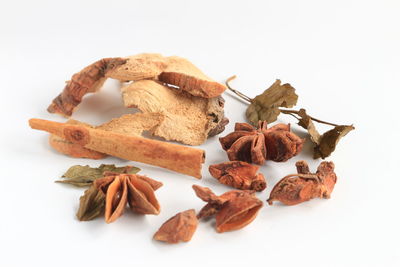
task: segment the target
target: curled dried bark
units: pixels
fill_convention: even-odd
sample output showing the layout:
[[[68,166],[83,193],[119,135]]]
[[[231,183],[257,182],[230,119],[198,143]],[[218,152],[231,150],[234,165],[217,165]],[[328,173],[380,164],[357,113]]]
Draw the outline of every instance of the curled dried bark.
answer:
[[[295,205],[309,200],[315,198],[329,198],[332,191],[337,180],[337,177],[334,171],[334,163],[323,161],[319,166],[316,173],[310,173],[308,165],[305,161],[300,161],[296,163],[298,174],[292,174],[285,177],[278,182],[273,189],[267,202],[272,205],[274,201],[279,201],[287,205]]]
[[[149,129],[152,134],[169,140],[173,140],[192,145],[199,145],[205,142],[208,137],[219,133],[223,130],[228,121],[224,116],[224,102],[222,97],[210,98],[206,98],[194,96],[184,91],[169,87],[152,80],[142,80],[130,84],[122,88],[122,93],[125,106],[137,108],[144,114],[157,114],[161,119]]]
[[[111,78],[118,79],[122,81],[136,81],[146,79],[156,79],[162,82],[177,86],[193,95],[208,98],[218,97],[227,87],[214,81],[205,75],[191,63],[187,60],[179,57],[164,57],[158,54],[140,54],[138,55],[122,58],[104,58],[86,67],[78,73],[74,74],[60,95],[55,98],[47,110],[52,113],[57,113],[66,116],[71,116],[74,110],[80,103],[85,94],[95,92],[102,86],[106,78]]]
[[[119,65],[124,65],[127,59],[117,58],[104,58],[86,67],[79,72],[73,75],[70,81],[68,81],[63,91],[53,100],[52,104],[48,108],[49,113],[57,113],[66,116],[71,116],[76,106],[78,106],[82,100],[83,96],[88,93],[96,92],[103,84],[105,81],[105,72]]]
[[[231,190],[217,197],[209,188],[193,185],[196,195],[200,197],[204,201],[208,202],[202,209],[197,216],[200,219],[215,215],[216,217],[216,229],[219,233],[241,229],[252,222],[256,217],[259,211],[263,205],[261,200],[260,200],[254,195],[254,191],[246,190]]]
[[[261,165],[267,160],[270,160],[278,162],[284,162],[301,152],[303,144],[305,140],[300,138],[290,131],[290,125],[281,124],[277,124],[267,129],[267,125],[265,121],[263,122],[260,121],[257,129],[253,127],[249,124],[245,123],[236,123],[235,127],[235,131],[219,139],[222,147],[227,153],[229,160],[233,161],[238,160]]]
[[[128,203],[132,211],[142,214],[154,214],[156,215],[160,213],[160,206],[155,196],[154,191],[159,188],[162,184],[148,177],[134,174],[119,174],[112,176],[107,176],[94,181],[93,186],[105,194],[105,219],[107,223],[113,222],[123,214],[127,203]]]
[[[172,244],[182,242],[186,242],[190,241],[193,235],[197,228],[198,222],[194,209],[190,209],[179,213],[172,217],[164,223],[154,235],[153,239],[160,241],[166,242]]]
[[[231,161],[222,163],[209,166],[209,172],[214,178],[218,179],[220,183],[239,189],[261,191],[265,189],[267,185],[264,177],[262,173],[257,173],[259,167],[250,164],[242,161]]]

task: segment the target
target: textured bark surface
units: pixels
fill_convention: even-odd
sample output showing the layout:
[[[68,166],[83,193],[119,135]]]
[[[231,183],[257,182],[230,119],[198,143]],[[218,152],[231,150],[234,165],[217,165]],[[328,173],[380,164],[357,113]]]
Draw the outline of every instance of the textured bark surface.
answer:
[[[96,160],[105,158],[109,155],[92,150],[66,140],[53,134],[49,136],[49,143],[51,147],[52,147],[59,152],[66,155],[77,158],[83,158],[96,159]]]
[[[221,95],[226,88],[225,86],[213,80],[207,76],[194,65],[189,61],[185,59],[180,57],[173,56],[167,58],[168,63],[167,68],[157,77],[160,81],[177,86],[182,89],[193,95],[202,97],[207,98],[212,98]]]
[[[152,80],[141,80],[133,83],[122,88],[122,93],[125,106],[137,108],[144,114],[159,114],[160,118],[159,123],[150,129],[151,133],[157,136],[191,145],[199,145],[205,142],[209,136],[217,134],[224,130],[224,127],[228,122],[224,115],[224,102],[221,97],[215,98],[204,98],[191,95],[186,92],[169,87]]]
[[[61,94],[56,97],[48,108],[49,113],[57,113],[67,117],[71,116],[74,110],[81,102],[84,95],[95,92],[102,86],[106,79],[105,74],[106,70],[114,68],[116,66],[124,64],[127,60],[120,58],[104,58],[86,67],[79,72],[73,75],[70,81],[68,81]]]
[[[205,155],[204,150],[184,146],[145,138],[137,136],[122,134],[93,128],[83,125],[73,125],[38,119],[32,119],[28,122],[33,129],[46,131],[50,133],[55,134],[71,142],[99,152],[125,159],[144,163],[157,166],[192,176],[197,178],[201,178],[201,170]]]
[[[153,239],[160,241],[166,242],[171,244],[175,244],[181,242],[186,242],[190,241],[195,232],[197,228],[198,222],[194,209],[190,209],[179,213],[174,216],[165,222],[154,235]]]

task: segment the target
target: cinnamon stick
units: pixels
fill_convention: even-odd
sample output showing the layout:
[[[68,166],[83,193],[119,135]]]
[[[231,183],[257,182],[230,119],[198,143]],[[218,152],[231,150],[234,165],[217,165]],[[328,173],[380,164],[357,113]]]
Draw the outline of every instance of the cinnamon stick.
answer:
[[[201,171],[202,163],[204,163],[205,151],[203,150],[184,146],[150,139],[138,136],[133,136],[97,129],[84,125],[73,125],[66,123],[62,123],[40,119],[30,119],[29,124],[31,128],[49,132],[65,139],[69,141],[83,146],[86,148],[117,157],[129,160],[136,161],[168,169],[180,173],[192,176],[197,178],[201,178]]]

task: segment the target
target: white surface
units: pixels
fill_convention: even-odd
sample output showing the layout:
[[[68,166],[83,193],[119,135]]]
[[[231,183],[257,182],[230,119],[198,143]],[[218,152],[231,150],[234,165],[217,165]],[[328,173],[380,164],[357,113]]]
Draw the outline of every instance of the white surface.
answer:
[[[400,23],[400,1],[248,1],[237,3],[230,1],[125,1],[10,1],[3,3],[0,12],[1,40],[0,45],[1,101],[0,161],[3,166],[1,178],[0,266],[145,266],[210,266],[222,264],[256,266],[400,266],[398,150],[399,122],[398,118]],[[199,180],[148,166],[111,158],[99,161],[68,158],[53,151],[47,143],[47,134],[29,129],[27,120],[34,117],[63,121],[61,117],[47,113],[46,108],[73,73],[100,58],[136,54],[142,52],[156,52],[187,57],[213,78],[222,81],[234,73],[239,77],[232,85],[253,97],[278,78],[295,86],[299,95],[298,107],[303,107],[318,118],[339,123],[354,123],[357,129],[344,138],[331,158],[337,166],[338,182],[330,200],[314,200],[292,207],[277,205],[264,207],[255,221],[243,230],[230,233],[216,234],[211,222],[201,223],[191,242],[172,246],[152,241],[152,235],[164,221],[176,213],[191,208],[200,209],[204,203],[194,195],[190,185],[195,184],[212,187],[218,194],[230,189],[216,183],[207,172],[207,165],[227,160],[215,137],[202,146],[207,152],[207,159],[203,170],[204,178]],[[128,212],[115,223],[108,225],[101,219],[85,223],[76,221],[75,213],[82,190],[53,183],[69,166],[76,164],[97,165],[101,163],[133,164],[143,169],[142,173],[163,181],[165,185],[156,193],[163,208],[159,216],[137,216]],[[101,93],[87,97],[75,118],[94,123],[99,123],[124,113],[116,83],[110,81]],[[270,187],[258,196],[265,202],[273,185],[286,174],[293,172],[295,160],[306,159],[314,169],[320,161],[311,160],[311,149],[309,143],[301,154],[286,163],[269,163],[261,169],[267,178]],[[231,131],[235,122],[244,120],[245,105],[225,93],[227,116],[232,120],[223,135]],[[296,122],[287,116],[280,116],[282,121]],[[295,131],[303,132],[295,125]]]

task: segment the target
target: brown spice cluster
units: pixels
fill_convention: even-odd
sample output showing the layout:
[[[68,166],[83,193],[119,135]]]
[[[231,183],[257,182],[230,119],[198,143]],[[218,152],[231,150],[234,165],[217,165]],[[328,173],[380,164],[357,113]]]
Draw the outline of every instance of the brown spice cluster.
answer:
[[[231,161],[222,163],[209,166],[209,171],[212,176],[217,179],[221,183],[238,189],[247,190],[263,191],[267,185],[264,177],[262,173],[257,173],[259,167],[242,161]]]
[[[285,177],[276,184],[272,191],[268,200],[267,200],[270,205],[272,205],[274,201],[279,201],[287,205],[295,205],[314,198],[330,198],[330,195],[334,188],[337,178],[337,177],[334,171],[334,163],[323,161],[319,166],[316,173],[310,173],[308,165],[305,161],[298,161],[296,165],[298,173],[289,175]]]
[[[260,122],[257,129],[246,123],[235,123],[235,131],[219,139],[223,149],[227,152],[228,157],[230,161],[238,160],[261,165],[267,160],[270,160],[278,162],[284,162],[296,155],[301,151],[304,142],[305,141],[290,131],[290,125],[282,124],[277,124],[268,129],[266,121]]]
[[[256,217],[259,211],[263,205],[261,200],[260,200],[255,196],[254,191],[244,190],[231,190],[219,196],[215,195],[209,188],[193,185],[193,189],[198,197],[207,203],[196,216],[200,219],[216,215],[215,216],[216,220],[216,229],[219,233],[241,229],[251,223]]]

